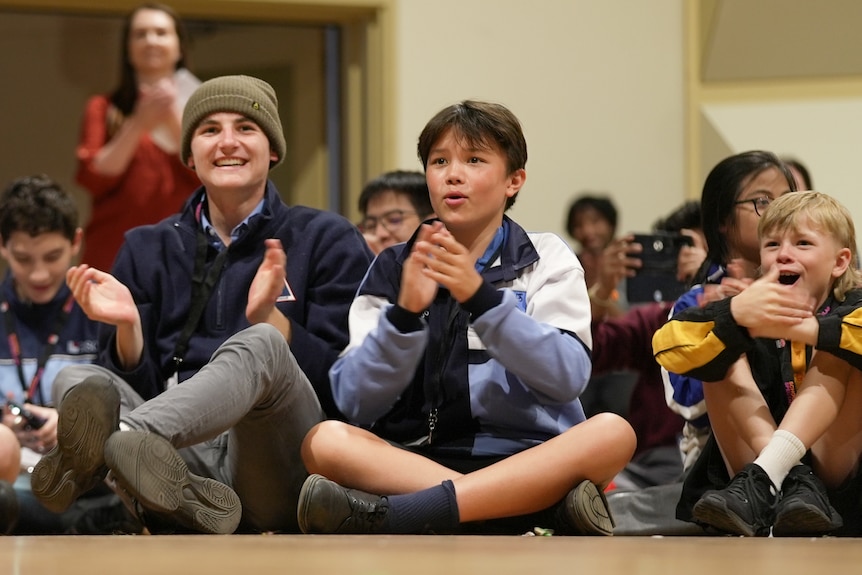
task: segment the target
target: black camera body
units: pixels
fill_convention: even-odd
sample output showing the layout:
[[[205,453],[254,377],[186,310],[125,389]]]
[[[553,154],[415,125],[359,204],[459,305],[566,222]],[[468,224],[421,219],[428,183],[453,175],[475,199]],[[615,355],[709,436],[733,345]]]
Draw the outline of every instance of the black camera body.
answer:
[[[11,401],[7,401],[7,405],[11,413],[17,417],[20,417],[23,423],[22,428],[27,431],[32,430],[38,430],[46,423],[45,419],[37,415],[20,405]]]
[[[678,233],[657,232],[649,234],[634,234],[633,242],[641,244],[643,251],[639,254],[629,254],[629,257],[641,258],[642,265],[634,277],[626,278],[626,296],[629,303],[640,303],[674,301],[687,290],[687,285],[677,279],[677,262],[680,248],[693,245],[692,237]]]

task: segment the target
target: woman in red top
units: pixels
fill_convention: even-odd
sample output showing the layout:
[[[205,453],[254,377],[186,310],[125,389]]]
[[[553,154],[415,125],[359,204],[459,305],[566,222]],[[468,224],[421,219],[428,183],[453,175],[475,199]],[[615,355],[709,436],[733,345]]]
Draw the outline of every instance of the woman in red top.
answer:
[[[158,221],[178,211],[185,200],[200,184],[195,172],[180,162],[179,151],[181,114],[186,99],[199,82],[185,67],[186,35],[177,14],[170,7],[147,2],[132,11],[126,21],[123,33],[121,79],[118,88],[111,93],[93,96],[87,103],[77,152],[78,166],[76,181],[90,192],[92,200],[91,216],[85,231],[85,244],[82,262],[103,270],[109,270],[123,239],[124,232],[133,227]]]

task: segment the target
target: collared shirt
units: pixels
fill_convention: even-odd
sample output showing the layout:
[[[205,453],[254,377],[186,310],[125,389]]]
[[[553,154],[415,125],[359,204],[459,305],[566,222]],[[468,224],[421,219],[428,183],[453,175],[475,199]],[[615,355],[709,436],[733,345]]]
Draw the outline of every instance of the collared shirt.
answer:
[[[224,244],[216,231],[208,219],[206,214],[207,210],[205,209],[206,195],[204,195],[201,201],[200,220],[201,227],[214,248],[220,251],[225,248]],[[263,209],[264,201],[262,198],[252,211],[245,219],[232,229],[230,234],[231,242],[237,241],[248,228],[248,222],[254,216],[261,213]]]

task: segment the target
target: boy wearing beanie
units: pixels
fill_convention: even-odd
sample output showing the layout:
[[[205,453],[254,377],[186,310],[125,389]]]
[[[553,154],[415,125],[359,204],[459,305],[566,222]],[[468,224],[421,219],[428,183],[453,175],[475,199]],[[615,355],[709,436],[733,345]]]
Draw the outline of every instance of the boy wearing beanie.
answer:
[[[102,322],[100,365],[64,370],[53,386],[59,409],[58,446],[42,459],[33,474],[33,490],[46,507],[59,512],[107,475],[121,494],[128,494],[146,527],[221,533],[244,531],[296,531],[296,501],[306,473],[298,450],[306,431],[326,417],[338,417],[329,386],[328,370],[347,341],[347,311],[372,257],[357,229],[344,218],[327,212],[284,204],[267,173],[284,159],[286,149],[275,92],[268,83],[248,76],[226,76],[204,82],[189,99],[183,114],[181,157],[203,182],[178,215],[128,232],[111,274],[82,265],[71,269],[67,279],[78,302],[91,319]]]

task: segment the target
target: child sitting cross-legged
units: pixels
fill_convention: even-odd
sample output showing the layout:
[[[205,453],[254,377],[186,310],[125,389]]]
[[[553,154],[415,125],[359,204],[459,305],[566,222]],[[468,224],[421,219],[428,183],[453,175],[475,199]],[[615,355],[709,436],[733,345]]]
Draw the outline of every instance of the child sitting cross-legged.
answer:
[[[467,101],[442,109],[423,129],[418,146],[437,220],[422,225],[407,243],[385,249],[372,264],[349,311],[350,343],[330,371],[334,399],[350,422],[325,421],[311,429],[303,444],[303,459],[311,475],[304,484],[298,506],[298,524],[305,533],[380,533],[519,532],[536,527],[552,528],[558,534],[612,534],[613,524],[601,489],[631,460],[636,438],[628,422],[608,412],[586,420],[578,398],[590,376],[590,307],[581,264],[563,240],[550,233],[528,233],[505,215],[525,182],[526,143],[517,118],[501,104]]]

